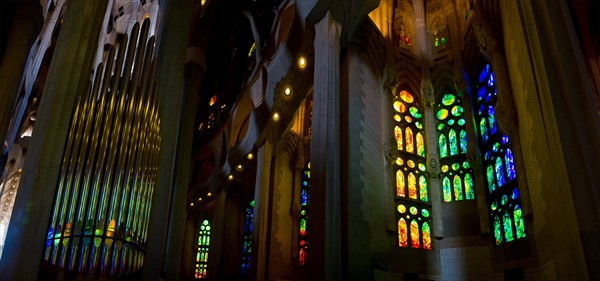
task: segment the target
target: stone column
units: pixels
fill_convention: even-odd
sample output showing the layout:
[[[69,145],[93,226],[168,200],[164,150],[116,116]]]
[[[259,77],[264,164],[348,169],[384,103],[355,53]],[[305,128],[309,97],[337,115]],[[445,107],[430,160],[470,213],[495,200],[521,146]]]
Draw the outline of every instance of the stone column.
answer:
[[[78,95],[85,95],[92,67],[93,59],[97,46],[97,38],[107,6],[106,1],[86,0],[71,0],[66,8],[63,24],[44,88],[44,94],[40,102],[34,133],[28,150],[28,154],[14,208],[2,258],[0,262],[0,270],[3,280],[35,280],[37,276],[47,235],[49,221],[53,203],[58,176],[75,100]]]
[[[12,26],[5,51],[0,68],[0,140],[3,148],[0,152],[4,153],[4,143],[9,125],[22,82],[24,70],[31,47],[39,32],[43,24],[42,10],[39,1],[25,0],[17,1],[16,14]],[[2,167],[5,163],[0,163]]]
[[[189,171],[183,172],[177,170],[190,165],[190,156],[188,147],[192,141],[185,134],[189,133],[182,126],[186,126],[184,118],[190,118],[182,115],[185,101],[184,90],[184,71],[186,51],[188,44],[191,19],[193,11],[193,1],[164,1],[161,10],[165,11],[160,21],[164,24],[159,28],[157,41],[158,49],[158,65],[157,74],[160,84],[158,96],[161,133],[160,162],[156,187],[152,201],[146,251],[142,279],[147,280],[158,280],[164,273],[168,279],[179,279],[180,261],[183,242],[183,233],[185,226],[185,217],[186,199],[188,187],[185,177],[189,175]]]
[[[340,55],[340,42],[341,24],[336,21],[328,11],[323,18],[315,25],[315,32],[314,47],[315,51],[313,107],[313,114],[311,148],[311,163],[312,185],[313,194],[311,207],[315,206],[313,214],[321,217],[321,221],[314,221],[312,226],[315,239],[311,242],[312,256],[314,258],[309,266],[314,278],[332,280],[339,280],[341,276],[341,242],[342,236],[341,227],[340,176]]]
[[[267,140],[262,146],[258,148],[257,155],[257,169],[255,189],[254,225],[252,237],[252,241],[254,252],[251,257],[251,278],[257,280],[267,280],[269,274],[266,271],[269,255],[270,242],[267,238],[271,223],[269,215],[269,210],[271,206],[269,198],[271,197],[272,174],[274,158],[273,145]],[[244,211],[245,206],[241,206],[241,210]]]
[[[429,201],[431,205],[432,217],[432,234],[433,238],[440,239],[444,238],[444,233],[442,217],[442,202],[443,200],[440,193],[441,189],[440,178],[441,164],[438,149],[437,129],[437,124],[435,118],[435,112],[433,107],[435,103],[435,94],[433,86],[429,78],[422,80],[421,89],[421,95],[424,106],[424,119],[425,129],[424,134],[427,136],[435,136],[426,138],[427,156],[426,163],[427,169],[430,175],[428,179],[428,183]]]

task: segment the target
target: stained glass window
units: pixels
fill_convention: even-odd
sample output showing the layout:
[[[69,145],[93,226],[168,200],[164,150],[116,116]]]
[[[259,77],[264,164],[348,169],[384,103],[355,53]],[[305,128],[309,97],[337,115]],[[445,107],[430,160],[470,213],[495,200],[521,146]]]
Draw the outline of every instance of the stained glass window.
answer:
[[[521,202],[516,175],[512,146],[510,139],[500,131],[497,125],[494,108],[497,98],[494,74],[488,63],[482,69],[477,78],[477,94],[474,98],[475,112],[475,118],[478,124],[479,147],[483,156],[483,166],[485,170],[487,197],[491,212],[490,213],[493,223],[493,230],[496,244],[500,245],[504,242],[509,242],[526,237],[526,233],[521,206]]]
[[[438,144],[441,166],[442,190],[444,202],[448,202],[464,200],[471,200],[475,198],[473,179],[473,172],[468,163],[466,157],[468,140],[465,125],[464,112],[461,92],[447,91],[439,97],[435,107],[438,137]]]
[[[210,238],[211,228],[209,220],[203,220],[200,226],[198,241],[197,246],[197,253],[196,260],[195,273],[194,278],[199,279],[205,279],[207,276],[208,259],[209,251]]]
[[[408,248],[407,247],[420,249],[431,250],[431,239],[430,218],[430,214],[427,207],[423,207],[416,204],[414,206],[410,203],[405,204],[403,203],[399,203],[397,209],[399,218],[398,223],[398,245],[401,247]]]
[[[397,157],[394,164],[395,192],[395,199],[398,212],[398,243],[400,247],[407,247],[431,250],[431,231],[430,227],[428,183],[425,162],[425,137],[423,133],[423,112],[420,103],[410,92],[403,90],[394,96],[393,104],[393,115],[394,129],[393,133],[397,148],[396,153]]]
[[[307,231],[309,199],[310,199],[309,195],[311,174],[310,173],[310,161],[306,166],[301,175],[301,207],[299,225],[299,243],[299,265],[304,265],[305,263],[308,248]]]
[[[245,210],[242,241],[243,241],[242,250],[241,276],[247,276],[250,270],[251,262],[252,242],[253,222],[254,200],[250,201]]]

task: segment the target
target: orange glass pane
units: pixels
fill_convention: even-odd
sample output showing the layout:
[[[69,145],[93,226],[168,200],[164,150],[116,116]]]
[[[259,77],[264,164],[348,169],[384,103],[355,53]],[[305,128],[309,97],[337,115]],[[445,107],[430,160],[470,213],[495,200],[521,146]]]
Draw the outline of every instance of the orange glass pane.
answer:
[[[397,142],[397,149],[401,151],[403,149],[403,145],[402,130],[399,126],[395,126],[394,131],[394,135]]]
[[[408,185],[409,197],[413,199],[417,199],[417,191],[416,182],[416,178],[413,173],[410,173],[408,176]]]
[[[407,226],[405,220],[402,218],[401,218],[398,223],[398,228],[399,246],[402,247],[407,247],[408,245],[408,241]]]
[[[408,128],[407,126],[405,135],[406,137],[406,151],[409,152],[414,153],[414,141],[412,129],[409,126]]]
[[[405,185],[404,176],[402,171],[398,170],[396,174],[396,180],[397,196],[405,197]]]
[[[414,248],[420,248],[419,233],[419,229],[418,224],[416,220],[412,220],[410,225],[411,239],[411,247]]]
[[[407,91],[406,90],[402,90],[400,93],[400,98],[407,103],[412,103],[414,100],[413,96]]]

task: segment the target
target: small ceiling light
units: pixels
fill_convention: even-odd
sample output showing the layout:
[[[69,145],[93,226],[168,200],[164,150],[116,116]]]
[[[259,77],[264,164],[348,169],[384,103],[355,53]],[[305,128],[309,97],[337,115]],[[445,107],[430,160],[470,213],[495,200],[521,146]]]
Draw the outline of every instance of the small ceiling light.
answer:
[[[278,113],[276,112],[275,112],[272,117],[274,121],[278,121],[280,117]]]
[[[202,199],[203,198],[198,198],[198,201],[201,201]]]
[[[209,191],[207,194],[208,197],[212,196],[212,195]]]
[[[194,203],[192,203],[191,202],[190,207],[193,207],[194,205]]]
[[[242,171],[243,170],[243,166],[240,164],[239,163],[236,167],[236,168],[238,171]]]
[[[247,155],[247,159],[250,160],[252,160],[254,156],[253,155],[252,153],[248,153]]]
[[[291,94],[291,89],[290,87],[286,87],[284,90],[284,94],[287,96],[290,96]]]
[[[301,56],[298,61],[298,64],[301,69],[305,68],[306,66],[306,62],[307,64],[305,57]]]
[[[227,179],[230,181],[232,181],[234,179],[233,175],[230,174]]]

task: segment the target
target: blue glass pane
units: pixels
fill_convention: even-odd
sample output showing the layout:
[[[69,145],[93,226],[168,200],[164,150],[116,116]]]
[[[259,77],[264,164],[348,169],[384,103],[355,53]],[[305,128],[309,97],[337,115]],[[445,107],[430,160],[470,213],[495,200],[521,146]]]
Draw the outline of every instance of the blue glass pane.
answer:
[[[307,191],[306,189],[302,189],[301,192],[301,205],[305,206],[306,204],[307,206],[308,200],[308,196]]]
[[[506,151],[505,160],[507,173],[509,180],[511,180],[515,178],[516,174],[514,164],[514,160],[513,155],[511,150],[507,148]]]
[[[483,68],[479,76],[479,82],[483,82],[486,77],[487,77],[489,70],[489,64],[486,64]]]

